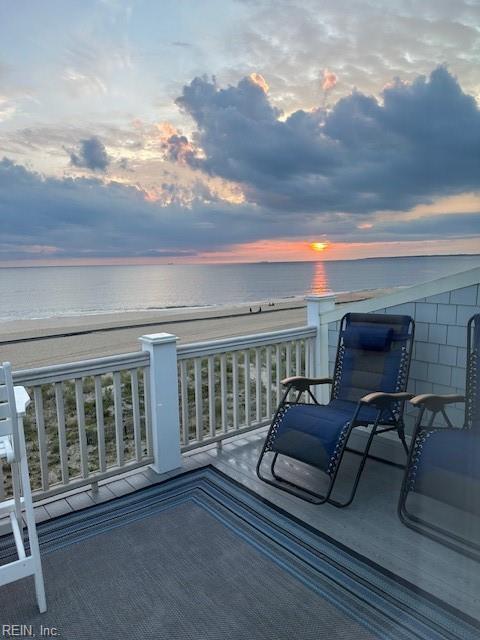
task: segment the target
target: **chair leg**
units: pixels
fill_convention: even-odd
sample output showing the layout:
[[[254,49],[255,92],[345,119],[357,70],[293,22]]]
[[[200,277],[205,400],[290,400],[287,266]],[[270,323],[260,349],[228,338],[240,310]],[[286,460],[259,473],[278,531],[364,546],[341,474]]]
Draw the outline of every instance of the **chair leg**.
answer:
[[[319,494],[285,479],[276,473],[274,468],[279,454],[276,453],[270,467],[272,475],[275,480],[273,480],[262,474],[260,467],[263,457],[263,453],[257,465],[257,475],[261,480],[274,487],[301,499],[317,505],[323,504],[328,501],[331,491],[331,486],[325,495]]]
[[[18,462],[14,461],[11,465],[12,481],[12,486],[15,505],[15,513],[20,532],[23,532],[22,511],[21,497],[22,495],[22,487],[21,483],[19,470],[18,466]]]
[[[406,440],[405,433],[405,426],[402,418],[398,421],[397,428],[397,432],[406,454],[408,458],[409,455],[409,448]]]
[[[406,502],[409,491],[401,494],[397,510],[398,516],[401,522],[410,529],[458,552],[477,561],[480,561],[480,544],[473,542],[414,515],[407,510]]]
[[[40,552],[37,534],[31,491],[23,428],[20,430],[21,436],[21,443],[20,441],[21,454],[20,467],[24,501],[24,506],[30,549],[30,553],[33,559],[34,569],[34,577],[37,602],[40,613],[44,613],[47,609],[44,583]]]

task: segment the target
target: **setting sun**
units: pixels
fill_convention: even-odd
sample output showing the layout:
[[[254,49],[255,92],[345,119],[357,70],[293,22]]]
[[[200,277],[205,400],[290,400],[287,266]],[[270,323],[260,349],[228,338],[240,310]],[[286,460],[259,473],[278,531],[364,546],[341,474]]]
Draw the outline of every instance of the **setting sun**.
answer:
[[[317,252],[322,252],[327,248],[329,243],[327,242],[313,242],[309,245],[312,250],[313,250]]]

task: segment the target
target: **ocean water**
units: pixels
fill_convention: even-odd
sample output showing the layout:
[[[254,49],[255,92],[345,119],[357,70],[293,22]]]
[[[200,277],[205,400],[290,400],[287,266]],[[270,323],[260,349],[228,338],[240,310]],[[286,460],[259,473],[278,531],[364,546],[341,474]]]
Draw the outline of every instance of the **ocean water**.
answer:
[[[275,300],[313,293],[350,291],[408,285],[433,279],[447,274],[466,270],[480,265],[480,256],[424,256],[420,257],[382,258],[346,261],[204,265],[92,266],[54,267],[0,268],[0,321],[145,310],[179,307],[192,307]]]

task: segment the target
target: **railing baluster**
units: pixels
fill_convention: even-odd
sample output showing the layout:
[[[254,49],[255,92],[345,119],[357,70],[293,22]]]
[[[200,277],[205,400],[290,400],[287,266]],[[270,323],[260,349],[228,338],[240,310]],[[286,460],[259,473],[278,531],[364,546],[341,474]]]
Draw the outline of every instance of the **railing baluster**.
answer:
[[[276,407],[280,402],[280,397],[281,392],[280,385],[281,378],[280,365],[280,346],[278,343],[275,347],[275,352],[276,374],[275,379],[276,393]]]
[[[310,339],[305,339],[305,371],[304,375],[309,378],[311,369],[310,366],[310,362],[311,354],[310,350],[311,346],[310,343]]]
[[[95,392],[95,403],[96,415],[97,431],[98,453],[99,470],[102,472],[106,472],[106,460],[105,441],[104,418],[102,383],[101,376],[94,376]]]
[[[180,384],[181,406],[181,419],[183,439],[183,444],[188,445],[190,440],[189,433],[189,422],[188,399],[187,374],[186,369],[186,361],[182,360],[179,364],[180,368]]]
[[[43,402],[42,391],[40,386],[34,386],[34,393],[35,415],[37,429],[39,450],[39,455],[42,491],[48,490],[49,486],[48,471],[48,464],[45,429]]]
[[[60,461],[62,481],[63,484],[67,484],[69,481],[68,458],[66,441],[65,418],[64,404],[63,385],[62,381],[55,383],[55,399],[57,416],[57,420],[59,444]]]
[[[132,401],[133,424],[134,432],[135,459],[140,462],[142,456],[141,443],[140,414],[138,379],[138,374],[136,369],[130,370]]]
[[[255,368],[256,390],[256,421],[257,423],[261,421],[261,402],[262,398],[261,389],[262,385],[261,374],[260,348],[255,348]]]
[[[301,367],[301,344],[300,340],[296,340],[295,343],[295,373],[298,377],[302,374]]]
[[[272,414],[272,349],[269,344],[266,348],[266,410],[267,418],[270,419]]]
[[[115,424],[116,442],[117,464],[120,467],[124,465],[124,452],[123,423],[122,400],[121,379],[120,372],[115,372],[113,376],[114,394],[114,408]]]
[[[221,391],[221,413],[222,433],[226,433],[228,428],[227,413],[227,369],[226,354],[222,353],[220,357],[220,369]]]
[[[195,358],[194,363],[194,374],[195,396],[195,405],[196,427],[196,440],[200,443],[203,439],[203,409],[202,386],[201,358]]]
[[[291,344],[292,343],[289,342],[285,343],[286,357],[286,377],[292,376],[291,375]]]
[[[150,456],[152,455],[152,431],[151,408],[150,376],[150,367],[143,367],[144,396],[145,418],[145,432],[147,455]]]
[[[75,387],[76,407],[80,454],[80,470],[83,478],[88,478],[88,459],[86,435],[84,400],[83,387],[83,378],[75,378]]]
[[[3,467],[3,463],[4,462],[0,461],[0,501],[4,500],[6,495],[5,488],[5,481]]]
[[[209,416],[209,434],[212,438],[215,434],[216,430],[215,399],[215,387],[214,364],[214,359],[212,355],[208,359],[208,394]]]
[[[233,429],[237,430],[239,425],[238,416],[238,407],[239,409],[238,400],[238,352],[234,351],[232,354],[232,377],[233,399]]]
[[[244,378],[245,412],[245,423],[247,426],[250,425],[250,405],[251,401],[250,394],[250,382],[251,384],[250,375],[250,355],[249,350],[244,350]]]

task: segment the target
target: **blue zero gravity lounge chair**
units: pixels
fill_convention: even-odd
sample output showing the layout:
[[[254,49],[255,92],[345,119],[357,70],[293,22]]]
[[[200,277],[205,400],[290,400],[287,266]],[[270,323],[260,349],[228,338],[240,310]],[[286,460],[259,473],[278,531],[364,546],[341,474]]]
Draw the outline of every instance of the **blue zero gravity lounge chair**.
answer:
[[[338,346],[333,378],[318,379],[293,376],[282,381],[286,389],[282,400],[275,414],[257,465],[257,475],[267,483],[316,504],[330,503],[338,507],[344,507],[352,503],[374,435],[395,429],[408,455],[408,449],[405,439],[402,415],[404,404],[412,395],[405,392],[408,375],[414,328],[413,320],[409,316],[350,313],[343,317],[340,326]],[[355,427],[372,425],[349,497],[345,502],[335,501],[331,496],[344,453],[351,433]],[[279,455],[286,456],[319,469],[326,474],[328,485],[323,495],[281,477],[275,467]],[[318,404],[310,388],[321,384],[332,384],[330,401],[325,405]],[[272,457],[269,476],[264,475],[261,468],[263,459],[268,454]],[[294,402],[287,400],[291,392],[297,393]],[[302,394],[306,394],[309,403],[299,402]]]
[[[399,517],[404,524],[444,544],[480,560],[480,544],[473,539],[478,538],[480,518],[480,313],[470,318],[467,329],[466,395],[443,395],[423,394],[412,399],[411,404],[420,408],[412,440],[411,449],[402,486],[398,508]],[[465,415],[463,427],[454,428],[445,410],[448,404],[465,402]],[[411,508],[425,497],[436,500],[434,514],[428,514],[428,501],[417,514]],[[444,420],[444,426],[434,426],[434,420],[440,413]],[[426,411],[431,415],[426,425],[421,425]],[[450,514],[449,521],[442,518],[449,510]],[[407,508],[407,499],[414,503]]]

